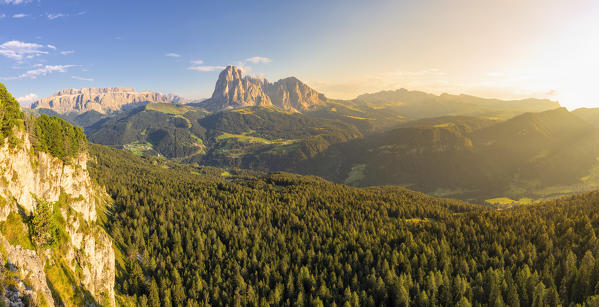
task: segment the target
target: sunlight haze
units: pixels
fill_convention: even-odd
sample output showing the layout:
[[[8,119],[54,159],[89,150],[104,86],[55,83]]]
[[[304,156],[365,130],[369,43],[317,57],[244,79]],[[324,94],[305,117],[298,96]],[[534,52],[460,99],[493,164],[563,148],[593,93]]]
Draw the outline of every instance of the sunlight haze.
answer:
[[[594,89],[599,63],[599,3],[595,1],[517,1],[513,0],[487,1],[304,1],[283,6],[278,1],[264,1],[251,5],[243,1],[230,5],[191,1],[179,2],[175,8],[165,2],[111,1],[99,3],[75,1],[48,2],[49,1],[6,1],[0,7],[0,27],[6,30],[0,33],[0,77],[22,101],[30,102],[64,88],[123,86],[176,94],[192,98],[206,98],[212,95],[211,83],[223,66],[232,65],[244,66],[248,72],[274,81],[291,73],[331,98],[351,99],[363,93],[402,88],[436,93],[466,94],[507,99],[533,97],[554,99],[570,109],[599,106]],[[130,16],[141,16],[134,23]],[[110,19],[112,24],[101,24]]]

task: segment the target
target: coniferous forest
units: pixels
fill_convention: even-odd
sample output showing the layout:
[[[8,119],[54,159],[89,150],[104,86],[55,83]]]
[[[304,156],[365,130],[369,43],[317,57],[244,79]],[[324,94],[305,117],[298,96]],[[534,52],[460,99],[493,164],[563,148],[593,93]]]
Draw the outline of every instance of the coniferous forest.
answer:
[[[298,306],[436,306],[562,306],[579,305],[596,306],[599,302],[599,245],[595,234],[599,227],[598,191],[536,205],[499,209],[469,204],[456,200],[438,199],[397,187],[355,188],[331,183],[318,178],[283,173],[265,174],[236,171],[222,175],[218,169],[184,166],[148,157],[140,157],[103,146],[91,145],[90,151],[95,161],[91,166],[92,174],[114,199],[115,203],[108,213],[105,225],[122,254],[117,257],[117,290],[135,304],[155,306],[236,305],[264,306],[269,305]]]
[[[528,0],[524,1],[346,1],[160,1],[0,0],[0,306],[171,307],[239,306],[334,307],[422,306],[495,307],[599,307],[599,103],[596,86],[599,67],[599,1]]]

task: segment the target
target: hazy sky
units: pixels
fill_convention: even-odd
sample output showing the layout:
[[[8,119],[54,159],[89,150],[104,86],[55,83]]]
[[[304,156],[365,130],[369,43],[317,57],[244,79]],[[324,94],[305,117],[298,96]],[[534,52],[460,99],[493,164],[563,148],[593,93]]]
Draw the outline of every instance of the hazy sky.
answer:
[[[23,102],[48,95],[63,88],[122,86],[199,98],[210,96],[220,68],[231,64],[244,66],[248,72],[274,80],[293,75],[332,98],[351,98],[362,93],[403,87],[437,93],[463,93],[498,98],[543,97],[555,99],[569,108],[599,106],[599,95],[594,92],[599,83],[599,1],[508,0],[328,1],[147,1],[0,0],[0,80]]]

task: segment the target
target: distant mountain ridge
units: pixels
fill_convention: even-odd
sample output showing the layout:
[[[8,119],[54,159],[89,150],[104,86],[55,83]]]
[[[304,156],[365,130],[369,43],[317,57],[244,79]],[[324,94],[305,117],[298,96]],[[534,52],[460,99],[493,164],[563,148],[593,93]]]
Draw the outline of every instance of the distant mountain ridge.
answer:
[[[329,100],[324,95],[311,88],[294,77],[285,78],[273,83],[268,82],[268,80],[255,78],[248,76],[243,76],[243,72],[240,68],[233,66],[227,66],[220,74],[218,79],[211,99],[203,102],[202,105],[210,110],[216,111],[241,107],[260,106],[264,107],[275,106],[285,111],[300,112],[309,110],[324,104]]]
[[[494,115],[498,115],[507,119],[526,112],[537,112],[551,110],[561,107],[558,102],[545,99],[530,98],[515,100],[507,100],[478,97],[464,94],[456,95],[444,93],[440,95],[436,95],[419,91],[413,91],[402,88],[397,90],[383,91],[360,95],[354,101],[358,103],[362,102],[373,105],[393,107],[401,110],[402,115],[411,118],[425,118],[452,115],[489,116]]]
[[[71,89],[60,90],[51,96],[38,100],[31,105],[30,109],[48,109],[61,114],[74,113],[83,113],[89,111],[95,111],[104,114],[123,110],[124,109],[151,103],[177,103],[188,102],[188,100],[172,94],[164,95],[160,93],[148,91],[138,92],[131,88],[115,87],[110,88],[93,88]]]

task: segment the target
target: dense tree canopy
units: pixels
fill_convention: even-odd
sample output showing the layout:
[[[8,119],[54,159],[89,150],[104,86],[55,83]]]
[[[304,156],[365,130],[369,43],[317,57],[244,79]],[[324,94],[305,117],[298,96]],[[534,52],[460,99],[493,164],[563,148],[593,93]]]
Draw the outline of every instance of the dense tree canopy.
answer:
[[[30,127],[30,135],[34,149],[38,151],[42,151],[47,152],[61,159],[66,159],[74,157],[82,150],[85,149],[87,142],[85,134],[81,128],[72,125],[68,122],[60,118],[53,116],[48,116],[43,114],[36,118],[32,118],[28,123]]]
[[[315,177],[305,177],[282,173],[267,175],[227,174],[176,165],[154,159],[137,157],[118,150],[93,145],[90,150],[97,161],[90,166],[93,176],[106,187],[115,202],[106,225],[122,255],[116,289],[141,303],[156,306],[233,305],[323,305],[372,306],[385,305],[534,306],[582,304],[596,305],[599,291],[599,246],[595,233],[599,227],[598,192],[540,205],[500,210],[470,205],[458,201],[437,199],[396,187],[354,188],[333,184]]]
[[[12,133],[13,127],[19,123],[19,121],[23,119],[23,114],[20,109],[20,105],[8,91],[4,85],[0,82],[0,144],[2,144],[7,137],[11,137],[13,135]]]

